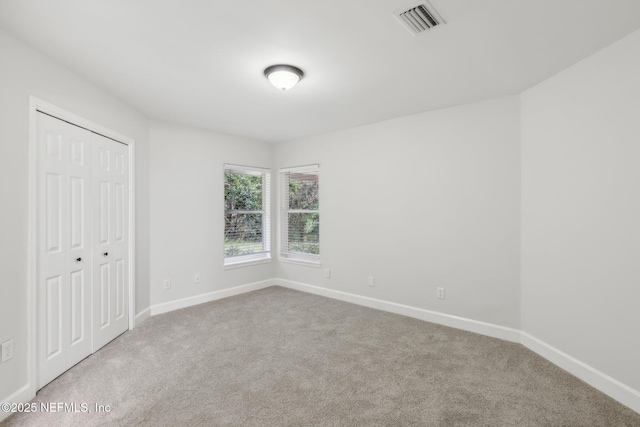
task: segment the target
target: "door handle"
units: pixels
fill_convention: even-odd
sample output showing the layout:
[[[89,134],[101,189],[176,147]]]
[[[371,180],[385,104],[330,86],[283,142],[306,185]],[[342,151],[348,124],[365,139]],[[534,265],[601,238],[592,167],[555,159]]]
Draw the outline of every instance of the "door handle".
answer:
[[[109,255],[108,252],[105,252],[103,255],[106,257]]]
[[[82,261],[82,258],[80,257],[76,259],[77,264],[78,263]]]

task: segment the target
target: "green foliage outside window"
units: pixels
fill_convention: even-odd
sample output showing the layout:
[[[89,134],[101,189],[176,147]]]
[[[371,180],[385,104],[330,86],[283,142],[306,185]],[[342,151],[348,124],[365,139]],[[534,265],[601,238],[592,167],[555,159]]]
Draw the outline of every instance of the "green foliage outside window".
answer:
[[[315,212],[288,212],[288,251],[293,252],[309,254],[319,254],[319,213]],[[316,211],[319,209],[318,178],[317,174],[291,173],[289,177],[289,210],[305,210]]]
[[[263,234],[263,213],[254,211],[261,211],[263,206],[263,179],[261,174],[258,175],[229,171],[225,173],[225,222],[224,257],[251,254],[264,251]]]

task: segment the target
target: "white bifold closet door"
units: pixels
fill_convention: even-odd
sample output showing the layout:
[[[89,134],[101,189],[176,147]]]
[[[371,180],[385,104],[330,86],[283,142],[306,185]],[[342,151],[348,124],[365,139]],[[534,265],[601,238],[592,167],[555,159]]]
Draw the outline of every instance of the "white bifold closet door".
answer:
[[[123,332],[128,328],[128,271],[129,267],[128,244],[128,153],[127,146],[50,116],[38,112],[37,117],[37,284],[37,388],[42,387],[87,356]]]
[[[129,243],[128,234],[129,230],[128,217],[128,172],[129,168],[127,146],[94,133],[93,138],[93,246],[94,250],[93,265],[93,333],[94,351],[108,343],[128,328],[128,299],[129,262],[128,255]]]

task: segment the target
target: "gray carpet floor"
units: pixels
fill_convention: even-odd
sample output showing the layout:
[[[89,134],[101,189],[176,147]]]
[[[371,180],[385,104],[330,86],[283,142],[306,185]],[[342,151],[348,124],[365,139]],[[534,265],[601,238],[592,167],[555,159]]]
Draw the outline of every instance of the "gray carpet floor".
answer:
[[[96,403],[112,407],[109,413],[46,413],[16,414],[4,422],[9,426],[99,425],[146,426],[635,426],[640,426],[640,416],[520,345],[409,318],[273,286],[262,290],[153,317],[136,329],[126,333],[40,390],[34,402],[61,402],[86,403],[91,411]]]

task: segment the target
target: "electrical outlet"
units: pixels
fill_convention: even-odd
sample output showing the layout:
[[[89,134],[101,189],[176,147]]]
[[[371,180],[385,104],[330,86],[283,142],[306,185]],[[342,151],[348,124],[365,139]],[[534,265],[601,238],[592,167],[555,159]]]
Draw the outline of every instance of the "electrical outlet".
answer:
[[[167,290],[171,288],[171,280],[169,279],[165,279],[164,282],[164,289]]]
[[[201,282],[201,278],[200,273],[199,275],[198,273],[194,275],[194,283],[199,283]]]
[[[325,269],[324,273],[325,277],[326,278],[330,278],[331,276],[331,270],[329,269]]]
[[[14,349],[13,344],[13,339],[12,339],[5,342],[1,345],[1,351],[2,355],[1,359],[3,363],[13,358],[13,351]]]
[[[368,281],[368,285],[371,287],[375,287],[375,277],[373,276],[369,276]]]
[[[437,290],[437,295],[438,299],[445,299],[445,289],[441,287],[438,287]]]

